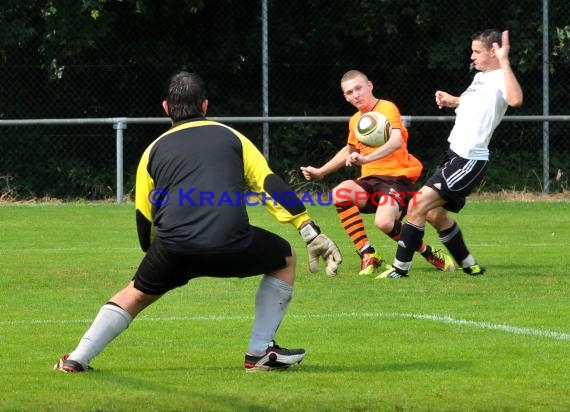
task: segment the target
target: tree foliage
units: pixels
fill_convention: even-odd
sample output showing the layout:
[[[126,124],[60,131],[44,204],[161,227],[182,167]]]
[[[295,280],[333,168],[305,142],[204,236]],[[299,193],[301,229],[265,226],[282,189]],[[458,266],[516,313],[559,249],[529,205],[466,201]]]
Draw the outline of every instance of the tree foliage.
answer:
[[[160,102],[164,96],[166,79],[179,69],[199,72],[209,85],[210,116],[259,116],[262,112],[262,77],[261,0],[235,0],[2,0],[0,11],[0,92],[9,98],[0,100],[0,118],[145,117],[162,117]],[[282,116],[320,115],[325,116],[349,115],[353,111],[340,94],[339,79],[346,70],[357,68],[366,72],[374,83],[378,95],[395,101],[405,115],[441,115],[433,103],[433,91],[442,88],[460,94],[473,76],[468,72],[471,33],[485,28],[510,29],[512,42],[511,59],[525,91],[525,105],[517,114],[540,114],[542,110],[542,7],[535,0],[526,0],[507,3],[496,0],[358,0],[354,1],[296,0],[287,1],[267,0],[269,15],[269,115]],[[282,125],[272,127],[271,148],[273,168],[284,174],[296,169],[299,162],[321,162],[345,142],[346,124]],[[567,112],[570,51],[569,4],[561,0],[551,0],[549,10],[550,110],[552,114]],[[444,143],[448,128],[439,124],[414,126],[411,146],[424,157],[427,170],[434,161],[431,156],[434,140]],[[537,140],[539,131],[519,125],[505,131],[507,143],[520,134]],[[148,128],[130,142],[135,154],[155,136],[156,128]],[[256,143],[260,143],[260,127],[240,125]],[[1,144],[5,148],[15,138],[6,132]],[[92,153],[76,150],[88,164]],[[556,153],[561,156],[568,147]]]

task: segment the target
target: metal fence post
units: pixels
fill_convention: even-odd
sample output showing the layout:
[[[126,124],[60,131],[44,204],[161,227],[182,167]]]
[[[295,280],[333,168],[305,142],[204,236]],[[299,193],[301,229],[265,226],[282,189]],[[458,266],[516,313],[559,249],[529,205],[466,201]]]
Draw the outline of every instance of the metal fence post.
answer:
[[[550,99],[550,93],[549,72],[550,68],[549,49],[549,31],[548,8],[548,0],[543,0],[543,40],[542,44],[543,52],[542,64],[543,84],[543,115],[547,117],[550,113],[549,101]],[[547,119],[543,124],[543,194],[547,194],[551,191],[549,185],[550,181],[549,171],[550,155],[549,123]]]
[[[262,0],[262,101],[262,116],[266,118],[269,116],[269,74],[268,75],[269,67],[269,57],[268,34],[268,0]],[[263,154],[268,161],[269,159],[269,146],[270,142],[269,133],[269,123],[264,121],[262,125],[263,135]]]
[[[123,167],[123,130],[127,128],[127,118],[122,117],[120,118],[113,118],[113,127],[116,131],[116,202],[120,204],[123,202]]]

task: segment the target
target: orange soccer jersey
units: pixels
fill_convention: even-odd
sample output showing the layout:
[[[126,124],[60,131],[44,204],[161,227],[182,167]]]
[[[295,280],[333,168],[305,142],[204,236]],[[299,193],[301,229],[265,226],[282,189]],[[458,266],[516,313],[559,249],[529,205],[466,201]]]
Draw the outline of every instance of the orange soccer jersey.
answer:
[[[407,148],[408,134],[407,130],[402,122],[399,110],[395,104],[386,100],[379,100],[373,110],[384,114],[389,120],[392,128],[401,130],[403,141],[403,146],[386,157],[361,165],[361,177],[366,177],[372,175],[397,176],[404,176],[414,181],[418,179],[422,171],[423,167],[420,161],[408,152]],[[352,145],[363,155],[367,155],[375,150],[377,147],[371,147],[359,142],[354,132],[356,125],[362,114],[363,113],[357,112],[351,118],[349,122],[349,129],[348,144]]]

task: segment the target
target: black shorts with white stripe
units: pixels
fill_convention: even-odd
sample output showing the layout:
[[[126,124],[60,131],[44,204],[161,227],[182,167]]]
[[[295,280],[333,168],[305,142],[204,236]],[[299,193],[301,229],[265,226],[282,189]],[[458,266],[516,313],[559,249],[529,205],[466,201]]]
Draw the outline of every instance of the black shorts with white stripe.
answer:
[[[432,176],[426,181],[425,186],[430,187],[439,192],[439,195],[448,202],[442,207],[452,212],[458,212],[465,206],[466,198],[481,182],[486,174],[488,160],[480,160],[466,159],[461,157],[451,150],[447,150],[444,158]]]

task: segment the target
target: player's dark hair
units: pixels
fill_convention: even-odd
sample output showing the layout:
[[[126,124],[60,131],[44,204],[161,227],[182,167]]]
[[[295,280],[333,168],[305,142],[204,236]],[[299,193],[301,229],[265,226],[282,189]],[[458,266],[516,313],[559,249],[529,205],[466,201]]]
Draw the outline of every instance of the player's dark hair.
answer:
[[[201,77],[196,74],[183,71],[174,75],[170,78],[166,100],[169,108],[171,119],[176,122],[199,116],[203,116],[202,104],[206,99],[206,95],[205,84]]]
[[[482,31],[478,32],[472,35],[471,40],[473,41],[477,40],[482,42],[487,49],[491,49],[493,44],[496,43],[500,46],[502,46],[502,37],[501,32],[495,29],[489,29]]]

